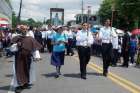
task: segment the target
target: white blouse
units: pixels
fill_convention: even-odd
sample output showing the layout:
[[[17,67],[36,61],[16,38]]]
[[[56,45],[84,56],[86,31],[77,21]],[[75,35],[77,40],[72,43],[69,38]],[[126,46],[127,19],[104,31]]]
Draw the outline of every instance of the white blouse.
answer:
[[[77,42],[76,43],[77,46],[91,46],[93,43],[93,37],[91,31],[85,31],[81,30],[77,32],[76,37]]]

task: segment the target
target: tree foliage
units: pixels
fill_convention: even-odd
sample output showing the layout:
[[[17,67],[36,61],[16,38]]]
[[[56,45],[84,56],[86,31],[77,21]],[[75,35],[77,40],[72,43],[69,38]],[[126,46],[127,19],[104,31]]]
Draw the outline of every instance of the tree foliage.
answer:
[[[22,24],[35,27],[40,27],[44,24],[43,23],[39,21],[36,21],[32,18],[30,18],[26,20],[21,20],[20,24]],[[12,27],[16,27],[17,23],[17,17],[13,11],[12,18]]]
[[[46,22],[46,24],[51,24],[51,20],[49,18]]]
[[[14,11],[12,14],[12,27],[16,27],[17,19],[17,17]]]
[[[110,18],[111,20],[111,12],[112,14],[111,10],[112,11],[111,9],[112,5],[111,7],[112,3],[112,0],[104,0],[102,4],[101,3],[101,7],[99,11],[99,16],[101,17],[101,21],[103,24],[103,22],[106,18]]]
[[[99,16],[101,17],[101,21],[102,21],[107,18],[111,18],[112,14],[111,15],[112,11],[112,9],[111,8],[114,3],[115,11],[113,13],[114,13],[113,22],[113,26],[120,28],[124,28],[122,29],[126,28],[130,30],[134,28],[138,27],[138,23],[140,28],[140,25],[140,1],[138,0],[104,0],[99,11]]]

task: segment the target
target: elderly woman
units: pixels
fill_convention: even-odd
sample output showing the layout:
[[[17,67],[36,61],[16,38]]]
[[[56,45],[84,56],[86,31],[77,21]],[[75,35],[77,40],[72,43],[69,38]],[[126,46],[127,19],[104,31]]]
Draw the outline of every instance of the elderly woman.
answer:
[[[52,55],[51,58],[51,64],[56,67],[56,73],[55,77],[58,78],[59,76],[60,74],[61,76],[60,69],[63,64],[64,66],[64,62],[65,48],[65,43],[67,43],[67,39],[64,33],[63,34],[63,30],[62,27],[58,27],[57,31],[58,29],[57,33],[54,34],[52,39],[53,49]]]

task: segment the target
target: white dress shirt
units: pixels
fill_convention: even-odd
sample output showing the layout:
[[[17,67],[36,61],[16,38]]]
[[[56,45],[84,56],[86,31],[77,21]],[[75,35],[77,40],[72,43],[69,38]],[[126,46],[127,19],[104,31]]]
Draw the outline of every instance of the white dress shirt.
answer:
[[[47,32],[46,30],[46,40],[47,38],[52,39],[54,33],[55,35],[56,32],[52,30],[48,30]]]
[[[99,32],[99,37],[102,41],[102,43],[112,43],[112,38],[114,29],[113,29],[110,27],[102,27]]]
[[[119,48],[119,44],[117,43],[119,42],[118,39],[119,41],[118,36],[115,30],[113,30],[112,42],[113,48],[114,49],[118,49]]]
[[[45,39],[46,37],[46,31],[42,31],[41,34],[42,34],[42,38]]]
[[[30,37],[34,38],[34,34],[32,30],[29,30],[26,35],[27,36],[32,36]]]
[[[68,31],[67,35],[68,33],[68,38],[73,39],[74,35],[72,31],[70,31],[72,30]]]
[[[76,43],[77,46],[91,46],[92,43],[93,45],[93,37],[91,31],[85,31],[81,30],[77,32],[76,37],[77,42]]]

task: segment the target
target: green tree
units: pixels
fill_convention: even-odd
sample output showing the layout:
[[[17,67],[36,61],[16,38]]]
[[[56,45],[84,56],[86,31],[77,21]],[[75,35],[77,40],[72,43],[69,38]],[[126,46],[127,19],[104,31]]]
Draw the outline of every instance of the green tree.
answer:
[[[101,21],[102,23],[104,19],[109,18],[111,19],[112,14],[112,10],[111,8],[113,5],[114,3],[114,7],[115,11],[113,12],[114,16],[113,21],[113,26],[119,28],[131,30],[139,26],[140,28],[139,22],[140,24],[140,1],[138,0],[104,0],[99,11],[99,15],[101,19]]]
[[[29,26],[40,27],[44,24],[42,22],[38,21],[37,22],[32,18],[30,18],[26,20],[21,20],[20,24],[28,25]],[[16,27],[17,23],[17,17],[14,11],[13,10],[12,17],[12,27]]]
[[[16,16],[15,12],[12,12],[12,27],[16,27],[17,20],[17,16]]]
[[[140,6],[139,8],[140,4],[140,1],[138,0],[115,0],[116,6],[116,10],[118,10],[118,13],[120,17],[124,18],[124,21],[127,22],[125,23],[129,25],[129,30],[133,29],[134,28],[138,27],[138,24],[140,20]]]
[[[34,26],[35,22],[35,20],[31,18],[27,19],[27,24],[31,26]]]
[[[46,22],[46,24],[51,24],[51,20],[49,18]]]
[[[21,24],[22,24],[35,27],[40,27],[44,24],[43,23],[39,21],[37,23],[34,19],[30,18],[26,20],[21,20]]]
[[[103,23],[106,18],[110,18],[111,20],[112,9],[111,11],[112,3],[114,1],[110,0],[104,0],[102,4],[101,5],[100,9],[99,10],[99,14],[101,22]]]

